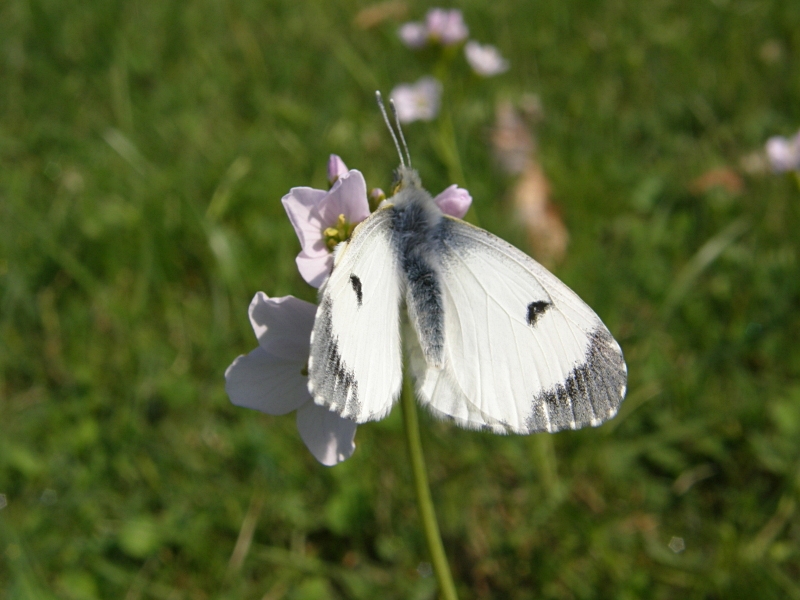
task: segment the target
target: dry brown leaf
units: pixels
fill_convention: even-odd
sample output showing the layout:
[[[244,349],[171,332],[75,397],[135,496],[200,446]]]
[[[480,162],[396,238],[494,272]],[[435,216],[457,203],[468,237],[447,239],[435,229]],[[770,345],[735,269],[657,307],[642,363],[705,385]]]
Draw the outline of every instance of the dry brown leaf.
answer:
[[[693,180],[689,185],[689,189],[693,194],[700,195],[704,194],[714,188],[721,188],[730,193],[735,195],[741,193],[744,187],[744,183],[740,175],[727,166],[710,170]]]
[[[509,101],[499,101],[496,106],[495,126],[492,131],[491,139],[495,159],[504,171],[511,174],[521,174],[535,151],[535,142],[526,124],[513,104]]]
[[[526,232],[533,255],[541,262],[551,266],[564,258],[569,239],[569,235],[558,210],[549,200],[550,185],[536,158],[536,141],[524,116],[531,122],[539,122],[544,114],[538,96],[528,94],[523,96],[518,109],[512,102],[505,100],[496,103],[495,123],[491,136],[493,153],[500,167],[506,172],[519,177],[511,192],[514,208]]]
[[[359,11],[354,19],[354,24],[361,29],[370,29],[389,19],[401,19],[405,17],[408,11],[408,6],[406,2],[402,0],[390,0],[370,5]]]
[[[535,258],[547,266],[560,262],[565,256],[569,238],[569,234],[558,210],[549,200],[549,183],[539,164],[530,159],[512,191],[512,197],[515,210],[520,218],[525,229],[532,252]]]

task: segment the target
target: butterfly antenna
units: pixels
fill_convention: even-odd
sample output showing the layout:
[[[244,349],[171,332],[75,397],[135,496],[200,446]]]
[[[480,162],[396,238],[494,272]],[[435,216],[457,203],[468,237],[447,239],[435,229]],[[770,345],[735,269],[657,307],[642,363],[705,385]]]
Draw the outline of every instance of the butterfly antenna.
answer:
[[[400,140],[406,156],[409,168],[413,167],[412,166],[410,154],[402,129],[399,119],[398,112],[395,105],[394,100],[390,98],[389,102],[391,110],[393,114],[397,131],[398,131]]]
[[[392,127],[387,114],[380,91],[376,91],[376,99],[384,119],[385,123],[391,134],[399,156],[401,165],[404,167],[406,166],[397,137]],[[390,99],[390,103],[394,111],[394,104]],[[399,132],[402,138],[402,131]]]

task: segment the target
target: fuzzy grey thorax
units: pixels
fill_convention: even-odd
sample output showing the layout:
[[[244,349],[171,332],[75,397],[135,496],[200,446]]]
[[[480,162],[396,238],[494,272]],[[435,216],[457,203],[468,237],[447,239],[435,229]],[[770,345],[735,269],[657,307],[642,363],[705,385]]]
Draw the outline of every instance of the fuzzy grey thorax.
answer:
[[[401,165],[394,173],[394,178],[392,186],[393,194],[387,201],[395,206],[396,211],[406,212],[410,207],[415,216],[410,219],[404,219],[406,228],[415,229],[418,235],[423,235],[425,230],[435,227],[442,218],[442,212],[433,200],[432,196],[422,187],[421,180],[416,170]]]
[[[443,367],[444,329],[444,318],[442,293],[439,275],[440,235],[444,217],[431,196],[422,186],[417,172],[401,165],[395,173],[395,194],[388,200],[392,205],[392,226],[394,241],[406,289],[406,306],[409,317],[419,336],[420,345],[427,362],[432,367],[439,368]]]

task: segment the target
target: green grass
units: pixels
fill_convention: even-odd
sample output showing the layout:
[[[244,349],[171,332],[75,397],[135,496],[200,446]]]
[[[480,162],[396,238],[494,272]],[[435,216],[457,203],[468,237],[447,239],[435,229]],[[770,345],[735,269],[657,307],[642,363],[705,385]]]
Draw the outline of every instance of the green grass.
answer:
[[[337,152],[373,186],[387,187],[397,159],[372,94],[426,74],[430,65],[398,43],[393,20],[365,32],[352,24],[364,2],[213,1],[155,2],[12,0],[0,5],[0,491],[8,502],[0,512],[0,598],[290,598],[434,598],[433,578],[417,574],[426,552],[417,517],[399,414],[359,429],[355,456],[332,470],[318,465],[302,445],[291,417],[271,417],[231,406],[223,389],[223,372],[232,359],[256,346],[245,312],[255,291],[315,299],[293,266],[299,246],[278,200],[294,185],[325,186],[326,156]],[[464,175],[482,225],[522,246],[506,196],[512,182],[493,165],[487,139],[495,99],[537,92],[546,112],[538,133],[541,160],[572,238],[567,259],[555,272],[599,312],[625,350],[630,374],[629,394],[617,418],[598,429],[524,437],[468,432],[422,416],[423,442],[447,551],[463,598],[800,598],[800,275],[800,190],[790,177],[746,175],[743,193],[691,193],[690,181],[714,167],[732,166],[774,134],[791,134],[800,126],[800,3],[788,0],[491,2],[461,2],[474,38],[499,45],[513,69],[499,78],[476,83],[458,59],[446,95]],[[434,145],[438,125],[415,123],[405,131],[423,180],[434,194],[452,181]],[[227,567],[247,514],[256,519],[252,545],[238,570]],[[668,549],[672,537],[684,538],[685,552]],[[421,19],[426,6],[411,4],[408,17]]]

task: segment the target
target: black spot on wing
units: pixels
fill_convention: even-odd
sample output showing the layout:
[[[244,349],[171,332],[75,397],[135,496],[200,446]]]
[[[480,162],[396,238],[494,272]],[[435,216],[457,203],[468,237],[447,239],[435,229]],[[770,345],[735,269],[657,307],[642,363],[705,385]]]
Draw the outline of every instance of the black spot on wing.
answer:
[[[363,298],[362,287],[361,281],[356,275],[352,274],[350,276],[350,282],[353,289],[356,295],[357,303],[359,307],[361,307]]]
[[[615,415],[624,397],[627,373],[623,357],[611,335],[603,326],[591,333],[591,341],[583,362],[572,369],[564,381],[549,389],[538,393],[533,400],[532,412],[526,423],[529,432],[548,431],[552,432],[570,428],[575,429],[591,424],[597,425]]]
[[[544,301],[534,301],[529,304],[527,308],[527,323],[532,326],[536,325],[537,321],[551,305],[551,303]]]
[[[358,385],[353,372],[344,361],[339,351],[338,340],[332,331],[331,300],[326,297],[321,303],[317,314],[314,331],[309,372],[309,388],[315,397],[322,400],[330,409],[344,416],[356,416],[362,411],[358,391]]]

